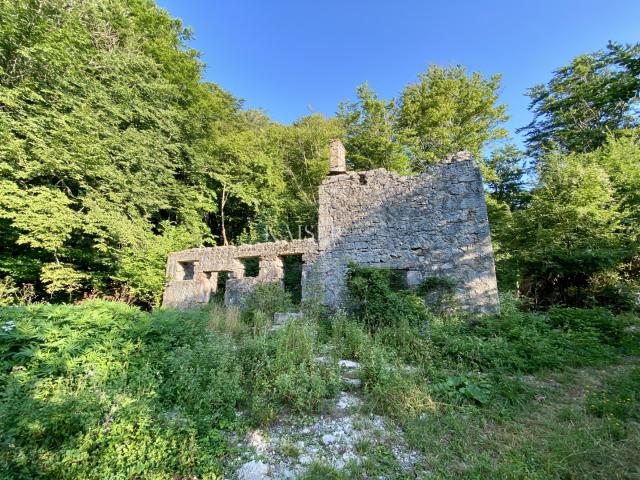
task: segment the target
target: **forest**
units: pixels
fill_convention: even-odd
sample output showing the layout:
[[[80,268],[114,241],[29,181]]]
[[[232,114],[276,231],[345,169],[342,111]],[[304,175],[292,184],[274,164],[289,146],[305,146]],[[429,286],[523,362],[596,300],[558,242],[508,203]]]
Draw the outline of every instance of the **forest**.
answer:
[[[191,45],[193,31],[150,0],[0,0],[0,479],[151,479],[155,480],[362,479],[635,479],[640,475],[640,43],[611,42],[557,67],[547,82],[527,89],[533,121],[521,127],[522,147],[505,129],[508,107],[500,101],[500,72],[469,72],[463,66],[429,65],[392,98],[382,98],[365,82],[330,117],[311,113],[286,126],[245,105],[240,97],[204,79],[205,65]],[[469,150],[482,170],[500,294],[500,314],[476,315],[459,309],[446,278],[411,289],[395,286],[392,270],[351,265],[346,279],[350,309],[330,312],[312,298],[297,305],[277,283],[258,286],[241,309],[214,301],[202,308],[182,311],[161,307],[167,253],[185,248],[260,242],[268,235],[284,239],[316,224],[318,186],[329,171],[329,141],[343,140],[350,170],[385,169],[407,175],[418,174],[456,151]],[[275,313],[301,311],[285,325],[273,325]]]
[[[558,68],[546,84],[532,86],[528,92],[533,121],[523,127],[527,149],[516,148],[503,127],[508,106],[499,103],[500,76],[468,72],[461,66],[429,66],[392,99],[379,98],[366,83],[356,89],[356,100],[342,102],[331,119],[315,113],[285,125],[272,121],[260,111],[243,109],[243,101],[216,84],[205,82],[198,52],[189,47],[190,30],[148,1],[81,2],[70,6],[64,1],[3,2],[0,26],[0,266],[2,303],[25,297],[57,302],[93,296],[114,296],[148,308],[158,305],[164,282],[164,265],[167,252],[191,247],[262,241],[267,231],[285,238],[303,226],[315,226],[317,187],[328,171],[328,140],[343,138],[352,170],[382,167],[406,174],[417,173],[455,151],[469,150],[482,165],[501,289],[518,291],[534,304],[609,305],[626,309],[637,295],[640,173],[638,94],[640,87],[640,46],[612,43]]]

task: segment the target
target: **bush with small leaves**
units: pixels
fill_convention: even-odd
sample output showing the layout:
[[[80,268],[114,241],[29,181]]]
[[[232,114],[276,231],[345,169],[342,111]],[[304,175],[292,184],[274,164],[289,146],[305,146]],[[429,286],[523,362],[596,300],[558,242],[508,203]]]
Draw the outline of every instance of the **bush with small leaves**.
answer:
[[[13,327],[0,329],[0,421],[2,438],[10,447],[0,450],[0,477],[16,479],[56,478],[64,479],[143,478],[169,479],[194,477],[213,480],[222,475],[222,460],[228,449],[223,430],[235,424],[235,408],[242,401],[241,373],[231,338],[212,334],[208,327],[209,319],[206,310],[190,312],[160,311],[150,314],[116,302],[91,301],[75,306],[32,305],[0,308],[0,324]]]

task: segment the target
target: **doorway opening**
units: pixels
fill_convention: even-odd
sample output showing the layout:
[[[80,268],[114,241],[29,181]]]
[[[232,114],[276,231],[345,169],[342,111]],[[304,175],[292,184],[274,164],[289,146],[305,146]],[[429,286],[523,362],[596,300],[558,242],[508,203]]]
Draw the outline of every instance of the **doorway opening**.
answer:
[[[217,274],[217,282],[215,294],[213,295],[213,299],[218,302],[223,302],[225,294],[227,282],[231,275],[231,272],[227,271],[218,271]]]
[[[285,291],[291,295],[293,302],[297,305],[301,303],[302,289],[302,276],[303,262],[301,253],[296,255],[287,255],[281,256],[283,267],[283,283]]]

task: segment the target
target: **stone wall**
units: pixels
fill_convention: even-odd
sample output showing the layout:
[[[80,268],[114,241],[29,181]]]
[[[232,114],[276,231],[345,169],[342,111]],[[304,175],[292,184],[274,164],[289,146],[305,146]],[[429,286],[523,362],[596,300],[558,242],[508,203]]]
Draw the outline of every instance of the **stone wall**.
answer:
[[[345,276],[348,263],[352,261],[361,265],[399,270],[409,285],[419,283],[428,276],[448,277],[456,282],[456,293],[463,306],[472,311],[493,312],[499,309],[493,256],[480,170],[474,161],[464,154],[458,154],[418,176],[401,176],[383,169],[332,176],[323,181],[319,195],[318,256],[313,269],[323,287],[325,303],[334,308],[343,305],[345,298]]]
[[[193,249],[170,254],[167,265],[167,282],[162,305],[180,308],[187,308],[208,302],[215,292],[219,272],[230,272],[225,291],[225,304],[240,304],[244,295],[262,282],[281,282],[283,278],[282,256],[301,253],[303,259],[302,284],[303,299],[319,294],[326,305],[335,309],[345,304],[345,276],[349,261],[367,266],[392,268],[405,277],[407,285],[417,285],[429,276],[445,277],[454,281],[457,297],[467,310],[486,313],[495,312],[499,308],[492,248],[480,171],[476,163],[465,154],[455,155],[418,176],[403,176],[381,169],[364,172],[343,173],[344,152],[339,145],[331,145],[337,159],[332,159],[333,170],[320,186],[318,239],[299,240],[248,245]],[[242,259],[260,257],[260,270],[257,277],[247,277]]]
[[[316,258],[317,244],[314,239],[299,240],[272,242],[248,245],[190,249],[170,254],[167,263],[166,275],[169,280],[163,296],[163,305],[178,308],[191,308],[200,304],[206,304],[216,292],[218,283],[218,276],[225,272],[229,274],[225,290],[225,304],[238,304],[242,301],[243,295],[250,291],[259,283],[283,281],[282,257],[288,255],[301,255],[304,263]],[[245,275],[245,266],[242,259],[259,257],[259,272],[257,277],[249,277]]]

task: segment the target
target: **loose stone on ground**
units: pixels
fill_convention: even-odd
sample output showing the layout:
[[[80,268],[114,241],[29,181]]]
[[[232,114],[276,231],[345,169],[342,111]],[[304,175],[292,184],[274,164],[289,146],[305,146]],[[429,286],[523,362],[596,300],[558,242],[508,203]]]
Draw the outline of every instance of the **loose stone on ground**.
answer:
[[[324,415],[304,416],[288,415],[282,418],[276,423],[263,431],[255,430],[248,433],[240,447],[244,452],[243,458],[244,464],[236,466],[238,479],[249,480],[260,478],[269,479],[296,478],[304,473],[312,463],[317,462],[329,465],[340,470],[346,468],[351,461],[359,465],[367,458],[367,453],[358,451],[358,442],[368,442],[372,451],[377,446],[384,446],[391,451],[402,469],[408,474],[422,463],[422,456],[409,448],[399,427],[389,420],[377,415],[359,412],[362,400],[352,392],[340,392],[330,413]],[[262,475],[262,477],[246,476],[254,473]]]

